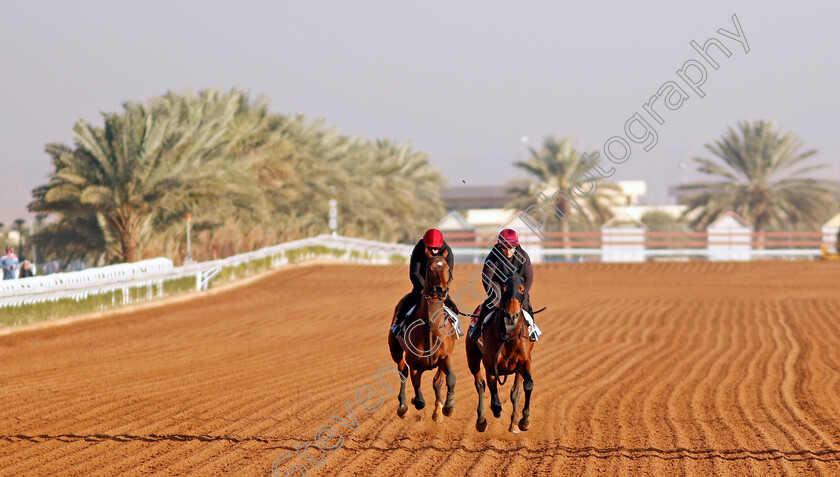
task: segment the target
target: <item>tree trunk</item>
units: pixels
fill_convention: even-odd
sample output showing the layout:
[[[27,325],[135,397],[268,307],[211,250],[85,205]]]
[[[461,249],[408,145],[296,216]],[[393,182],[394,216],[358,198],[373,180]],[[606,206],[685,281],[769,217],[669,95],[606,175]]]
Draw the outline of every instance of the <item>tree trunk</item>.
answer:
[[[138,259],[137,254],[137,241],[133,233],[125,233],[120,237],[121,245],[122,261],[125,263],[135,262]]]
[[[120,256],[118,257],[122,263],[136,262],[138,258],[140,218],[133,211],[124,209],[119,209],[110,221],[113,228],[113,233],[119,244]]]
[[[761,233],[764,231],[759,228],[760,227],[756,227],[755,231],[757,235],[756,237],[755,244],[755,249],[758,250],[764,250],[765,246],[764,241],[764,237]]]
[[[764,232],[764,228],[765,220],[760,216],[756,218],[754,228],[754,232],[757,234],[755,244],[755,250],[764,250],[765,246],[764,240],[764,236],[760,234]]]

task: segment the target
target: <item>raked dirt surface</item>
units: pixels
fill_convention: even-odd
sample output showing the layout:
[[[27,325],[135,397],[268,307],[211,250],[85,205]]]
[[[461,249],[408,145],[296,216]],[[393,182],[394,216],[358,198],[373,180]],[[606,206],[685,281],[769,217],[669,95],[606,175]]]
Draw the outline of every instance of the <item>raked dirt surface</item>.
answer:
[[[390,360],[385,337],[394,303],[410,287],[405,266],[317,265],[278,271],[243,286],[159,307],[0,336],[0,476],[226,475],[268,476],[276,459],[287,451],[290,458],[276,465],[277,476],[305,468],[309,475],[412,476],[510,475],[605,476],[655,475],[728,476],[840,476],[840,265],[826,262],[689,263],[537,265],[532,301],[549,309],[536,317],[545,335],[534,347],[531,429],[517,435],[508,433],[510,380],[501,390],[504,412],[481,434],[474,429],[477,395],[466,366],[463,339],[456,344],[456,408],[441,425],[431,421],[433,398],[430,373],[422,380],[427,407],[419,412],[411,406],[405,420],[396,416],[396,399],[372,376]],[[317,467],[293,450],[314,440],[318,429],[331,423],[341,435],[326,442],[339,447],[327,455],[310,444],[307,451]],[[355,402],[358,389],[377,390],[386,400],[379,409],[367,413]],[[457,265],[453,292],[464,285],[476,266]],[[397,378],[385,372],[384,383],[397,387]]]

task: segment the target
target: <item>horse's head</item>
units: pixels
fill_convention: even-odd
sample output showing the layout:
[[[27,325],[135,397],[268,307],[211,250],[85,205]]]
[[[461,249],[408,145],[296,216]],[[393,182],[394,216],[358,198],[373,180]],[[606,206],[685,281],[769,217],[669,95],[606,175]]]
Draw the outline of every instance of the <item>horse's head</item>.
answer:
[[[426,293],[431,295],[440,300],[445,300],[448,296],[449,284],[452,278],[451,271],[448,265],[447,259],[449,255],[449,250],[443,249],[438,255],[433,255],[427,247],[425,252],[427,259],[427,267],[425,279],[426,281]]]
[[[501,298],[502,306],[501,310],[503,318],[504,329],[502,337],[505,341],[513,337],[517,330],[518,325],[522,312],[521,308],[525,293],[524,280],[521,276],[514,274],[501,286]]]

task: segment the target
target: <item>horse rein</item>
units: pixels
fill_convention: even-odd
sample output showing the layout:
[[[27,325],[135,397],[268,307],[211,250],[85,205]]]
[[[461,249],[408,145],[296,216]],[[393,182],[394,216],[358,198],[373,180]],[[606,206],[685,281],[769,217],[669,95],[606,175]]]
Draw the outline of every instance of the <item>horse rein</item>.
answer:
[[[520,339],[525,338],[523,331],[525,327],[525,322],[524,317],[520,316],[517,321],[521,321],[522,325],[519,328],[519,332],[516,336],[502,337],[500,345],[497,351],[495,356],[494,363],[495,379],[498,385],[504,385],[506,382],[508,374],[504,376],[504,380],[501,380],[498,371],[498,359],[506,343],[516,338]],[[507,311],[504,312],[507,314]]]

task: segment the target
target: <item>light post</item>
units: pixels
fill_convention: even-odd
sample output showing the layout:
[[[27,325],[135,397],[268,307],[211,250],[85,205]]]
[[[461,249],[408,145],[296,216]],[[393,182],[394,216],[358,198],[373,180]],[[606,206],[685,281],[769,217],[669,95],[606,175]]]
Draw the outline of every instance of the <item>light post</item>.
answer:
[[[190,224],[191,220],[191,214],[187,212],[186,216],[187,246],[187,251],[185,259],[185,263],[192,263],[191,250]]]
[[[332,236],[337,236],[338,224],[338,201],[334,198],[337,195],[335,186],[330,185],[330,189],[334,197],[330,199],[329,202],[329,218],[328,225],[331,231]]]
[[[15,220],[15,224],[17,225],[19,236],[19,248],[18,246],[19,260],[21,261],[24,259],[22,245],[22,226],[25,221],[24,220],[19,218]]]
[[[328,224],[333,236],[337,236],[338,224],[337,217],[338,219],[338,211],[337,206],[338,204],[336,199],[330,199],[329,204],[330,208],[329,213],[329,222]]]

